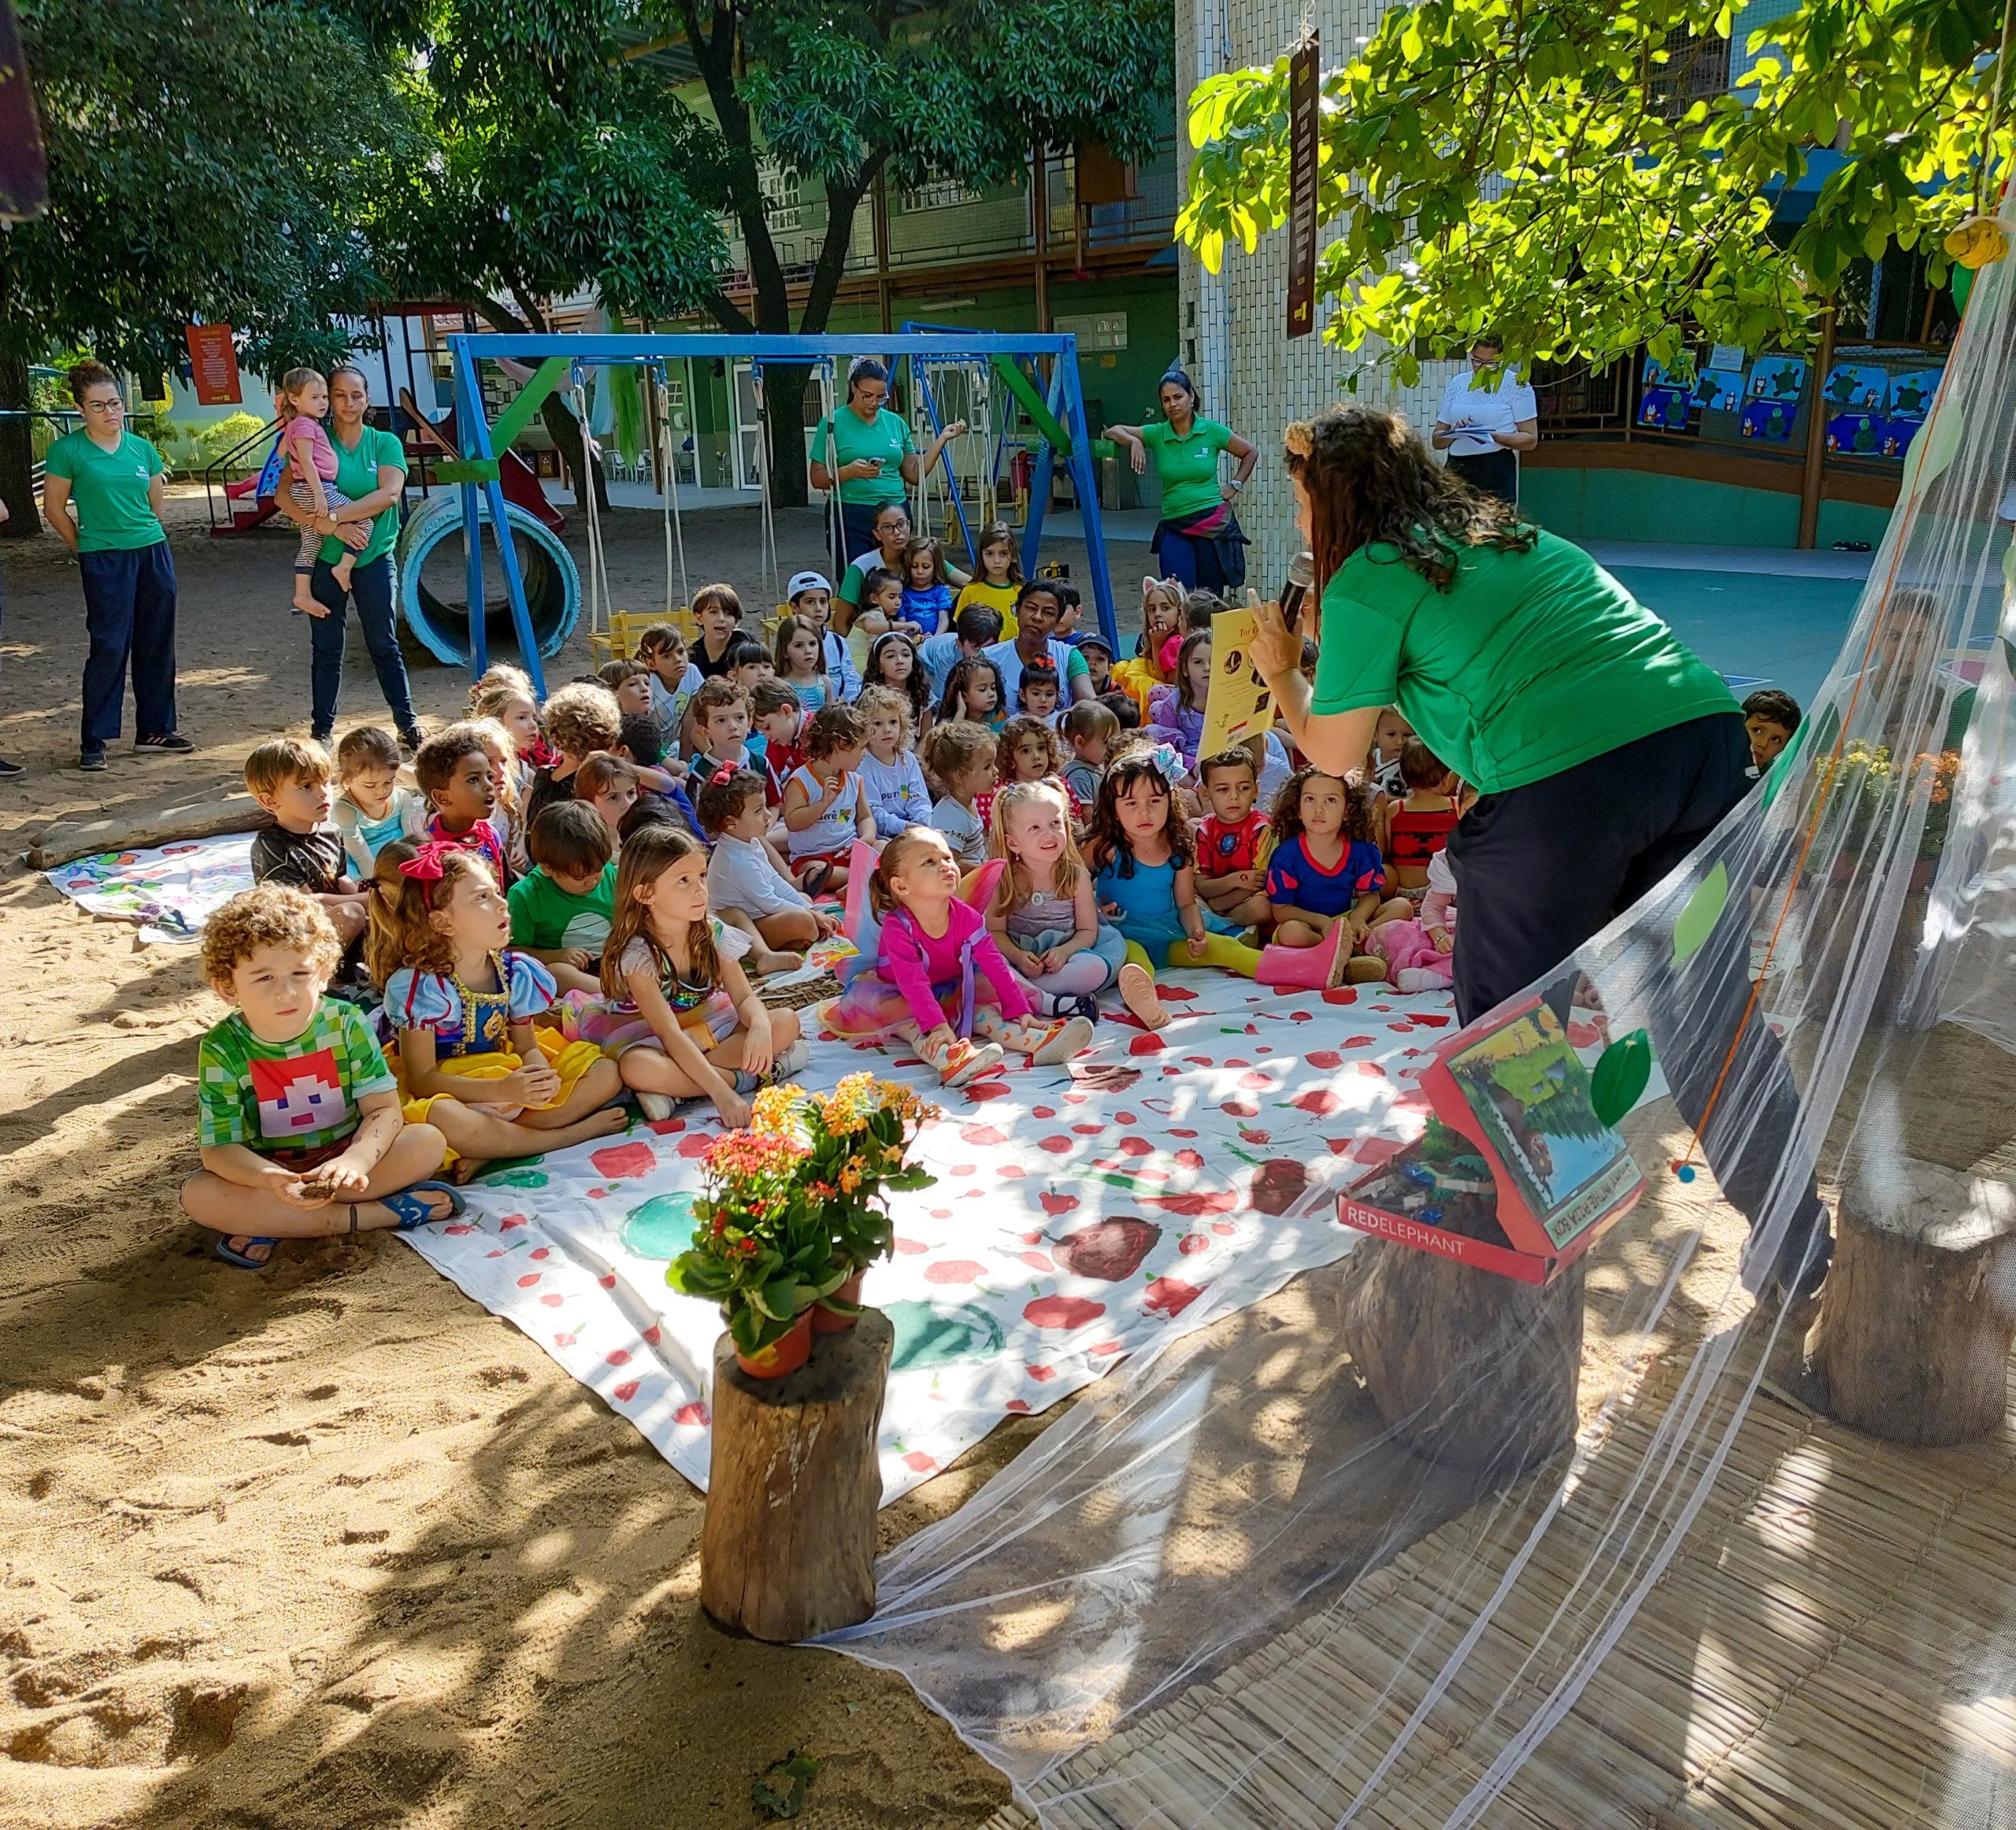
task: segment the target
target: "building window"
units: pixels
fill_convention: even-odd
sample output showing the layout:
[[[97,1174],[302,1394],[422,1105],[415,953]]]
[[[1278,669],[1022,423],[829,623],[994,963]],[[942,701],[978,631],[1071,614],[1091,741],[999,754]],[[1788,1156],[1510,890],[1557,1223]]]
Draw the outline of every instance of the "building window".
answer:
[[[1714,35],[1699,35],[1677,28],[1666,32],[1664,44],[1668,61],[1652,69],[1650,84],[1658,113],[1672,119],[1683,114],[1697,100],[1710,98],[1729,91],[1730,76],[1730,40]]]
[[[900,208],[905,213],[951,207],[980,202],[983,194],[955,176],[942,176],[935,172],[919,186],[900,192]]]

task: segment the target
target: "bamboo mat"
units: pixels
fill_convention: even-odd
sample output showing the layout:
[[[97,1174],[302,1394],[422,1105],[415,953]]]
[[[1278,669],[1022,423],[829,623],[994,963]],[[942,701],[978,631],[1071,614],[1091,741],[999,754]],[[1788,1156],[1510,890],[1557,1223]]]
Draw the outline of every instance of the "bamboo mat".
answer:
[[[1896,1450],[1760,1395],[1688,1538],[1576,1705],[1478,1821],[1501,1830],[2016,1830],[2016,1428],[1966,1450]],[[1047,1830],[1321,1830],[1336,1823],[1495,1584],[1499,1573],[1462,1555],[1476,1534],[1461,1518],[1422,1540],[1329,1609],[1074,1761],[1040,1791]],[[1531,1694],[1558,1675],[1532,1648],[1634,1470],[1678,1380],[1676,1369],[1661,1365],[1618,1419],[1533,1561],[1358,1822],[1392,1830],[1440,1824],[1497,1747],[1466,1747],[1469,1726],[1508,1684]],[[1538,1515],[1547,1491],[1537,1480],[1507,1497],[1524,1521]],[[987,1830],[1025,1830],[1039,1819],[1014,1806],[991,1819]],[[1725,1421],[1741,1380],[1726,1376],[1709,1409]]]

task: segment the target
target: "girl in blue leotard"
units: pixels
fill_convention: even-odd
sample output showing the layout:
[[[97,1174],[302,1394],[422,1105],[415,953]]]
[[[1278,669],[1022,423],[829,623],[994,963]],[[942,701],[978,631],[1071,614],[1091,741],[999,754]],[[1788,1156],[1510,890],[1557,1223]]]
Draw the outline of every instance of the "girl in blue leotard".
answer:
[[[1100,913],[1127,938],[1128,960],[1152,972],[1156,966],[1211,965],[1251,978],[1261,958],[1257,950],[1231,939],[1195,898],[1193,836],[1174,803],[1173,790],[1180,776],[1181,762],[1170,746],[1158,745],[1125,752],[1110,763],[1103,778],[1084,850],[1094,881]]]

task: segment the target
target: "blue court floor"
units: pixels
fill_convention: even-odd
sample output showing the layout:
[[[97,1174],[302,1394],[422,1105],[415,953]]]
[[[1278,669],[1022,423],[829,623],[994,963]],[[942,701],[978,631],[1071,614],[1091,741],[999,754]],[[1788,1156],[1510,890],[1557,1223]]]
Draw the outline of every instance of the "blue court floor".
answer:
[[[1698,654],[1729,679],[1739,697],[1762,684],[1785,690],[1803,706],[1810,705],[1844,641],[1873,555],[1673,546],[1637,547],[1614,543],[1592,543],[1589,550],[1634,595],[1662,617]]]

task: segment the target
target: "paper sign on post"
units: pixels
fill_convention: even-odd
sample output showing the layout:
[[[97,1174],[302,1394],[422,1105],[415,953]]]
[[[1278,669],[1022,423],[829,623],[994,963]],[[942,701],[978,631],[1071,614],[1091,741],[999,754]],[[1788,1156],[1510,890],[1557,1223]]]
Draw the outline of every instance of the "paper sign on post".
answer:
[[[1250,609],[1234,609],[1214,614],[1211,622],[1211,679],[1205,710],[1205,724],[1199,749],[1200,758],[1270,730],[1276,720],[1272,694],[1249,660],[1256,627]]]

